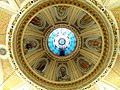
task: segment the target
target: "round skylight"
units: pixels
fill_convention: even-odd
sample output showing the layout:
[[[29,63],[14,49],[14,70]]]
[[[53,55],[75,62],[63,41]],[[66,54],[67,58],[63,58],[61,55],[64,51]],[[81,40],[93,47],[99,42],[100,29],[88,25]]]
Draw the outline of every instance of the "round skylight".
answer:
[[[62,56],[68,55],[69,54],[73,51],[74,51],[76,44],[76,39],[74,33],[69,30],[70,29],[64,28],[58,28],[56,29],[49,35],[48,42],[49,49],[55,54]]]

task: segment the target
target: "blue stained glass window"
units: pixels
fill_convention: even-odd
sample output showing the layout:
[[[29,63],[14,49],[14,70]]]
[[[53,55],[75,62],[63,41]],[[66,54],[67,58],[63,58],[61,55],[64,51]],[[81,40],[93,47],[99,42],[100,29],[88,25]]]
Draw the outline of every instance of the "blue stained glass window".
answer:
[[[76,39],[73,32],[72,33],[69,29],[65,28],[59,28],[55,29],[49,36],[48,41],[48,46],[51,51],[55,54],[62,56],[63,56],[70,54],[73,50],[74,52],[74,50],[76,46]]]

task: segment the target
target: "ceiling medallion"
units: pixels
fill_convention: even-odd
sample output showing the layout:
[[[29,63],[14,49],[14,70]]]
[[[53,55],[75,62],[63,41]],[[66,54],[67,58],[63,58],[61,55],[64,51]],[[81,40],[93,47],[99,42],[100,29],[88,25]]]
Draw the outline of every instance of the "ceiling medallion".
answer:
[[[16,17],[10,21],[12,21],[11,27],[8,29],[7,42],[9,53],[10,60],[13,66],[17,71],[20,75],[23,78],[38,89],[65,90],[69,90],[82,89],[84,90],[89,88],[92,86],[109,72],[115,62],[118,51],[118,39],[119,37],[118,32],[118,28],[116,24],[111,16],[103,6],[94,0],[48,0],[44,1],[34,0],[29,2],[22,8],[20,10],[21,13],[16,14]]]

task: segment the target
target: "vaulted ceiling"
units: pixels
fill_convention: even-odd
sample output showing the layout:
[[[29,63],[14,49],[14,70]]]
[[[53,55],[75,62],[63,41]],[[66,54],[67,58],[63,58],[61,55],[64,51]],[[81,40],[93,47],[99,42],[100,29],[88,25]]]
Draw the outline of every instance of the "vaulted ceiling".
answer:
[[[4,78],[2,78],[4,82],[2,82],[4,83],[0,82],[1,85],[0,86],[3,87],[3,90],[8,90],[14,88],[12,89],[16,90],[16,88],[25,84],[25,81],[23,79],[19,78],[17,74],[16,74],[14,69],[12,67],[8,59],[8,58],[3,60],[1,59],[2,68],[1,66],[3,77]],[[118,55],[117,58],[116,62],[110,72],[105,78],[104,80],[105,80],[120,88],[120,55]],[[6,45],[6,37],[7,29],[10,19],[12,15],[7,13],[7,12],[0,10],[0,32],[1,30],[0,35],[0,44],[2,44]],[[115,17],[119,27],[120,29],[120,7],[115,7],[111,9],[112,12]],[[29,30],[31,29],[28,28],[25,34],[25,35],[29,35],[29,32],[33,32]],[[35,88],[31,86],[30,85],[30,90],[34,90]],[[112,2],[113,4],[114,0],[112,0],[108,3],[111,3]],[[21,4],[23,1],[23,0],[19,0]],[[104,0],[102,1],[107,2],[108,2],[108,0]],[[51,10],[50,10],[51,9],[53,8],[50,8],[50,9],[46,11],[53,11]],[[99,0],[97,1],[99,1],[101,2],[102,0],[101,1]],[[115,1],[116,3],[117,1],[117,0]],[[108,9],[110,7],[109,5]],[[96,54],[99,56],[98,54],[100,53]],[[52,13],[54,12],[49,12]],[[52,23],[51,21],[50,24]],[[83,36],[85,35],[84,33]],[[43,14],[45,13],[41,13]],[[42,15],[44,16],[46,15]],[[37,17],[39,17],[38,15]],[[54,18],[53,16],[52,18]],[[28,56],[30,56],[29,54]],[[27,56],[26,57],[27,59]]]

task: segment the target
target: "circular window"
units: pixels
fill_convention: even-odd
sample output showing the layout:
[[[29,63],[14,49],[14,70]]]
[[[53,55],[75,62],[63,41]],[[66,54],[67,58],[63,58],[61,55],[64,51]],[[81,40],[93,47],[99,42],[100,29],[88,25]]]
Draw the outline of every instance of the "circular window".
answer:
[[[74,50],[76,46],[76,39],[74,33],[69,30],[70,29],[64,28],[59,28],[55,29],[49,36],[48,41],[48,46],[52,53],[53,52],[55,54],[62,56],[63,56],[70,54],[73,50],[74,52]]]

